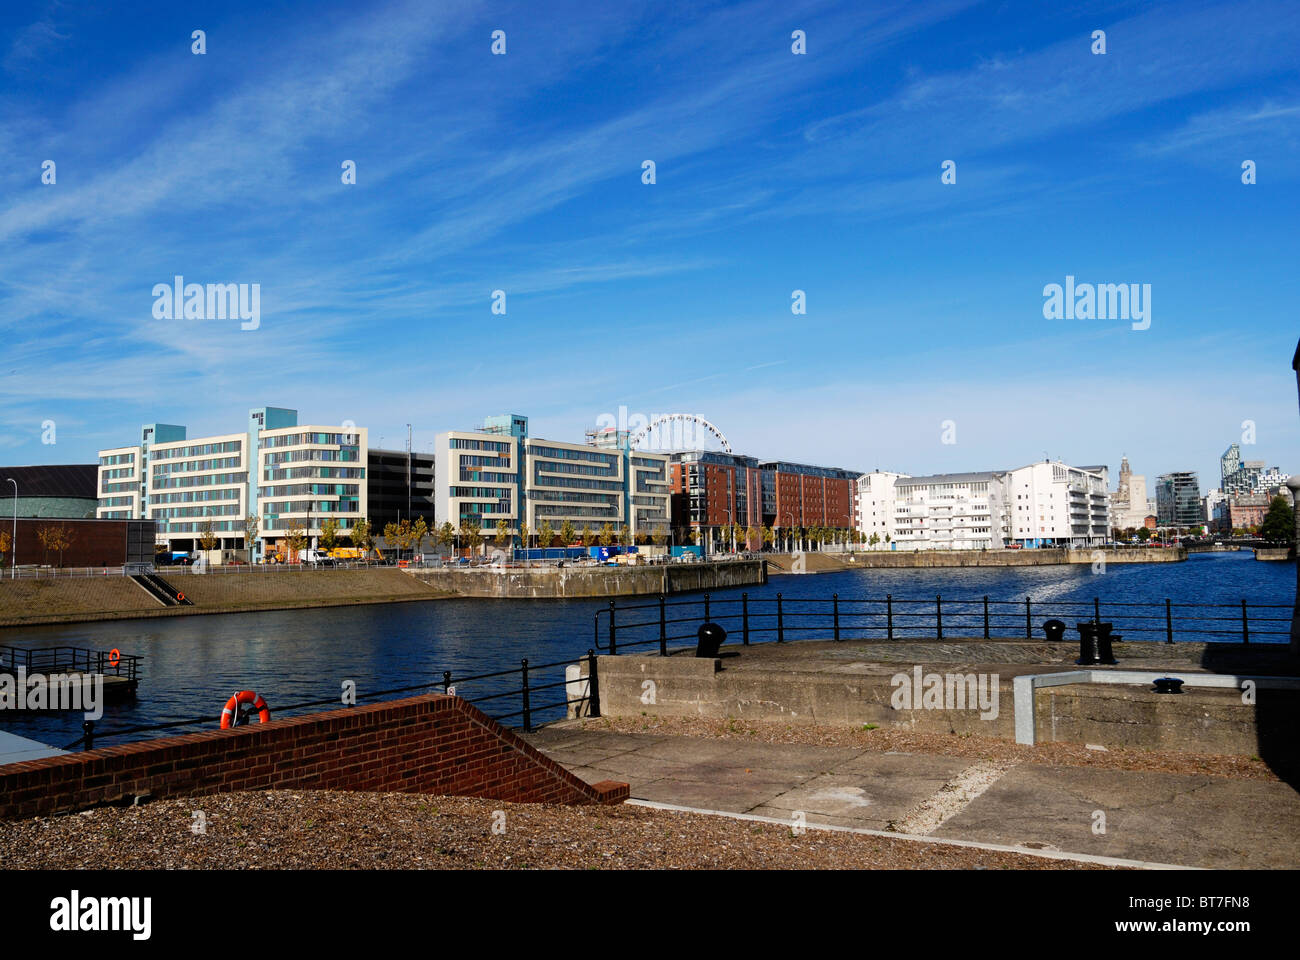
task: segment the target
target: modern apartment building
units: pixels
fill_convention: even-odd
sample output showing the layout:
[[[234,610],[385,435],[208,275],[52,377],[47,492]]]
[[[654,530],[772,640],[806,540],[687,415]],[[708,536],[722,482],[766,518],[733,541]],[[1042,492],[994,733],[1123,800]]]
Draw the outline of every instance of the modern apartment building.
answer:
[[[1007,473],[980,472],[898,478],[894,483],[895,499],[892,538],[898,550],[919,549],[969,550],[1001,547],[1003,543]]]
[[[857,528],[868,543],[874,535],[879,543],[892,544],[896,533],[894,524],[895,506],[895,484],[902,479],[910,479],[906,474],[877,470],[859,477],[857,483]]]
[[[694,530],[703,538],[735,522],[746,528],[763,526],[763,476],[757,458],[710,450],[691,450],[671,454],[670,483],[673,499],[672,514],[680,541],[689,542]],[[757,542],[746,542],[745,546],[756,550],[760,546]]]
[[[324,521],[334,518],[343,534],[368,511],[366,428],[297,424],[297,411],[265,406],[251,410],[244,431],[190,439],[184,426],[169,424],[143,425],[138,444],[99,451],[97,517],[120,519],[153,519],[157,525],[157,539],[174,551],[192,551],[209,528],[223,550],[246,550],[246,517],[257,517],[254,557],[262,555],[264,543],[282,540],[291,525],[303,528],[309,538],[319,537]]]
[[[467,521],[493,537],[499,521],[505,521],[512,538],[518,535],[521,520],[527,527],[531,540],[545,522],[558,534],[567,520],[580,532],[585,526],[595,532],[608,523],[616,531],[626,524],[632,537],[667,531],[670,520],[667,455],[631,450],[626,437],[604,437],[582,444],[528,437],[528,418],[517,414],[487,418],[481,431],[449,431],[436,437],[435,504],[440,521],[447,520],[457,527]]]
[[[1025,548],[1056,546],[1084,547],[1105,544],[1111,535],[1107,466],[1072,467],[1058,461],[1043,461],[1009,471],[1006,488],[1007,522],[1008,540]]]
[[[868,539],[874,534],[897,550],[936,549],[956,550],[1100,545],[1108,541],[1110,521],[1106,466],[1073,467],[1060,462],[1046,461],[1011,470],[917,476],[877,471],[859,478],[858,530]]]
[[[1192,471],[1184,471],[1159,475],[1157,485],[1157,516],[1159,525],[1183,528],[1196,528],[1205,523],[1197,473]]]
[[[734,523],[746,528],[770,527],[778,530],[817,527],[850,531],[855,525],[858,474],[847,470],[781,461],[761,461],[749,456],[709,450],[678,451],[670,455],[675,524],[683,538],[697,531],[711,543],[720,540],[721,529]],[[756,536],[736,545],[758,550],[762,544]]]

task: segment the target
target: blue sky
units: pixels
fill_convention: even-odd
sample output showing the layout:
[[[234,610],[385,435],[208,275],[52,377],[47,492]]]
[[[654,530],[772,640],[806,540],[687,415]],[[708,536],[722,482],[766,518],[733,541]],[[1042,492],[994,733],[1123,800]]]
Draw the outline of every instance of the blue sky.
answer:
[[[1214,486],[1218,454],[1254,420],[1257,442],[1242,454],[1300,472],[1296,384],[1288,365],[1300,331],[1296,228],[1300,199],[1300,6],[1293,3],[975,3],[525,3],[4,5],[0,33],[0,464],[90,462],[99,448],[132,442],[142,422],[186,423],[192,436],[239,429],[252,405],[294,406],[305,423],[357,422],[396,447],[412,422],[417,447],[497,412],[527,413],[535,435],[576,440],[604,414],[696,412],[720,426],[736,450],[766,457],[917,473],[1016,466],[1046,455],[1116,469],[1122,453],[1141,474],[1193,468]],[[1044,320],[1042,288],[1071,274],[1081,282],[1151,284],[1151,329],[1120,320]],[[152,288],[180,273],[188,282],[261,284],[261,323],[154,319]],[[506,290],[507,315],[490,313],[494,289]],[[807,315],[790,312],[794,289],[806,291]],[[790,52],[794,29],[806,31],[807,54]],[[206,31],[206,55],[190,52],[194,29]],[[495,29],[506,31],[506,55],[489,51]],[[57,162],[57,183],[41,184],[43,161]],[[943,161],[956,161],[957,183],[940,183]],[[1258,183],[1241,183],[1242,161],[1255,161]],[[356,161],[357,184],[341,183],[343,161]],[[1090,53],[1096,29],[1106,31],[1106,55]],[[642,161],[656,162],[656,184],[642,184]],[[55,421],[57,444],[41,444],[45,420]],[[941,443],[943,421],[956,423],[956,444]]]

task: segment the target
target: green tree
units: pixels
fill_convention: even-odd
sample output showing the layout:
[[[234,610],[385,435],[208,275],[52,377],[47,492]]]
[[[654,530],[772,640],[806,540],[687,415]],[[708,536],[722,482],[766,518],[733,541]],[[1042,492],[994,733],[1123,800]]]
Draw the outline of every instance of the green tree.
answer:
[[[291,520],[286,530],[285,538],[289,554],[288,558],[289,562],[298,562],[299,551],[305,549],[307,542],[306,531],[301,522],[297,520]]]
[[[449,521],[445,521],[438,529],[436,536],[436,541],[438,545],[446,547],[450,549],[454,546],[457,533],[456,528]]]
[[[660,524],[654,528],[651,539],[655,545],[662,546],[668,541],[668,531],[666,525]]]
[[[519,535],[522,548],[527,549],[529,545],[529,528],[527,524],[521,521],[519,524]]]
[[[775,545],[776,535],[773,528],[765,525],[762,528],[761,540],[764,545],[770,548]]]
[[[246,516],[244,521],[245,537],[245,544],[249,554],[249,563],[252,564],[255,545],[259,534],[259,518],[254,514],[251,513]]]
[[[599,535],[598,540],[599,545],[606,547],[610,546],[615,536],[614,531],[610,523],[607,522],[602,525]]]
[[[562,525],[560,535],[561,539],[566,546],[573,543],[576,535],[576,530],[571,520],[566,519]]]
[[[1279,494],[1271,500],[1269,509],[1260,527],[1260,535],[1264,540],[1292,543],[1295,538],[1295,515],[1293,506],[1288,502],[1286,497]]]
[[[508,522],[504,519],[497,520],[495,529],[494,542],[498,548],[503,548],[509,539],[510,535]]]
[[[549,520],[543,520],[538,529],[538,546],[541,548],[547,548],[551,546],[555,536],[554,528]]]
[[[410,527],[410,543],[413,555],[422,552],[422,547],[424,539],[429,533],[429,527],[427,521],[422,517],[417,517]]]
[[[383,537],[389,546],[396,549],[399,561],[409,539],[409,520],[403,519],[398,522],[390,522],[385,525],[383,531]]]
[[[467,548],[472,555],[482,543],[483,538],[480,524],[467,519],[462,521],[460,529],[461,544]]]
[[[1150,529],[1144,526],[1138,529],[1137,535],[1140,542],[1145,543],[1150,539]]]
[[[210,551],[215,549],[219,541],[217,536],[214,530],[212,520],[210,518],[205,519],[200,530],[199,543],[203,550]]]
[[[328,518],[322,523],[319,541],[320,546],[327,551],[333,549],[337,544],[339,537],[339,524],[337,520],[333,518]]]
[[[880,542],[880,538],[877,533],[873,532],[868,540],[868,545],[874,548]]]
[[[362,552],[362,559],[368,558],[373,542],[373,537],[368,519],[362,517],[354,521],[349,532],[352,546]]]
[[[588,524],[584,524],[580,532],[581,542],[583,546],[589,546],[593,545],[593,532]]]

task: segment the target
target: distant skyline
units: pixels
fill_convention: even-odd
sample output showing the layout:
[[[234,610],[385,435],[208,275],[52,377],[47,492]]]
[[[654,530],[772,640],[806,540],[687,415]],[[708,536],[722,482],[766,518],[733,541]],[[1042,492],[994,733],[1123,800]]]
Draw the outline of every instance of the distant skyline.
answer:
[[[92,463],[98,449],[132,442],[142,422],[185,423],[192,437],[238,429],[254,405],[294,407],[304,423],[356,422],[399,449],[412,422],[416,449],[496,413],[526,413],[534,435],[576,441],[608,414],[699,413],[718,425],[739,453],[858,469],[930,473],[1011,468],[1047,457],[1111,467],[1113,488],[1121,455],[1143,476],[1195,469],[1204,492],[1218,485],[1218,456],[1253,420],[1256,440],[1241,456],[1300,473],[1300,420],[1290,360],[1296,345],[1300,242],[1300,5],[1278,2],[1083,3],[1062,11],[1039,3],[709,3],[704,4],[408,3],[233,4],[193,12],[158,3],[89,10],[53,1],[0,9],[0,464]],[[189,282],[259,284],[261,321],[155,319],[153,289],[180,274]],[[1150,328],[1119,319],[1045,319],[1045,286],[1089,283],[1150,285]],[[506,32],[506,55],[491,54],[493,30]],[[805,292],[807,314],[791,314],[793,292]],[[494,290],[506,292],[506,315],[492,313]],[[805,32],[806,54],[791,52],[793,30]],[[1093,31],[1106,31],[1106,53],[1093,54]],[[355,162],[356,184],[342,183],[344,161]],[[45,161],[56,163],[56,183],[41,183]],[[201,28],[207,53],[190,52]]]

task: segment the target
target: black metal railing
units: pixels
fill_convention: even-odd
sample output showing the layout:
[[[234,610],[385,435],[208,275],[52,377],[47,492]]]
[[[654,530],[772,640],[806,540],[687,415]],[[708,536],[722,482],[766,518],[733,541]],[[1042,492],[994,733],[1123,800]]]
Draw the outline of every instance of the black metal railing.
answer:
[[[473,704],[490,718],[499,722],[515,721],[527,732],[531,732],[537,722],[560,718],[572,707],[586,702],[590,716],[599,716],[599,692],[596,653],[589,649],[587,656],[534,665],[524,658],[519,668],[464,676],[445,670],[440,678],[413,685],[354,694],[352,702],[343,702],[340,696],[285,705],[269,704],[274,718],[316,707],[347,708],[362,700],[375,700],[400,694],[443,692],[451,693]],[[105,730],[90,719],[84,722],[82,735],[62,749],[93,749],[97,740],[184,729],[188,727],[210,727],[219,722],[219,716],[209,714],[205,716],[178,719],[161,723]],[[567,690],[563,700],[535,703],[536,692],[568,685],[569,679],[537,681],[541,672],[558,667],[566,668],[578,661],[585,662],[587,673],[579,682],[587,682],[587,693],[570,697]],[[481,705],[490,702],[506,706],[505,712],[496,712]],[[476,689],[462,690],[467,684]]]
[[[1289,637],[1292,605],[1239,602],[1223,603],[1189,603],[1168,599],[1147,602],[1088,600],[996,600],[986,596],[975,598],[896,598],[889,594],[874,598],[842,598],[837,594],[820,598],[750,597],[746,591],[738,598],[694,598],[622,604],[611,600],[607,609],[598,609],[593,616],[593,643],[595,648],[613,655],[624,649],[658,646],[660,655],[667,655],[670,643],[695,640],[699,623],[718,622],[745,645],[763,641],[785,642],[794,638],[895,640],[906,639],[1032,639],[1047,619],[1059,619],[1072,628],[1078,621],[1112,622],[1115,634],[1141,640],[1241,642],[1281,640]]]
[[[28,674],[81,673],[97,673],[110,676],[120,676],[135,682],[139,682],[141,657],[137,655],[114,655],[114,651],[97,650],[68,646],[63,646],[29,649],[0,645],[0,673],[11,673],[22,667]]]

